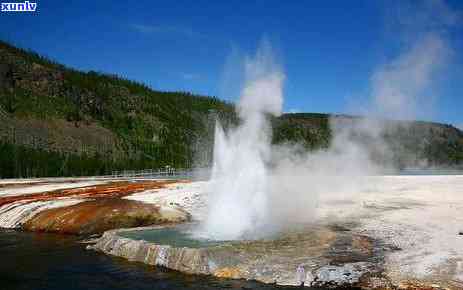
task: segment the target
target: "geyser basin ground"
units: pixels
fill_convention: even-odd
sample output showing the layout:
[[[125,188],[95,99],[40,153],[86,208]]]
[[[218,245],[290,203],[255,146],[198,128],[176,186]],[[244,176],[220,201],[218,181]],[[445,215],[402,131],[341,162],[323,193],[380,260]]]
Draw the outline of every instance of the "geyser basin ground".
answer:
[[[205,270],[199,273],[230,277],[255,279],[266,282],[276,282],[282,284],[295,284],[295,267],[300,263],[304,263],[314,276],[324,272],[324,278],[339,277],[339,273],[347,269],[346,273],[352,272],[356,267],[363,271],[367,270],[373,273],[379,269],[380,276],[386,277],[395,286],[418,281],[428,286],[436,284],[456,289],[463,288],[463,239],[459,232],[463,230],[463,175],[441,175],[423,176],[409,175],[407,176],[377,176],[363,177],[355,179],[355,187],[343,187],[341,192],[319,196],[318,205],[314,214],[314,229],[307,234],[294,235],[287,242],[258,241],[232,245],[205,248],[185,249],[189,258],[195,252],[196,265],[203,265]],[[119,232],[108,232],[96,246],[106,253],[157,265],[164,260],[168,267],[189,273],[197,273],[199,266],[182,269],[177,259],[183,251],[172,246],[158,247],[146,242],[134,241],[119,236]],[[194,217],[201,217],[201,210],[207,195],[207,183],[190,183],[187,188],[166,192],[169,201],[179,201],[181,196],[182,203]],[[154,253],[168,253],[163,248],[169,248],[173,251],[169,262],[162,259],[154,260]],[[152,200],[160,194],[153,195],[152,199],[146,194],[138,194],[146,200]],[[147,256],[148,251],[139,249],[146,247],[158,249]],[[318,242],[311,244],[309,239],[315,235]]]
[[[307,265],[306,269],[315,272],[328,268],[327,263],[333,262],[334,266],[353,267],[351,261],[359,261],[362,255],[353,256],[339,244],[352,245],[367,252],[371,245],[377,249],[369,259],[395,286],[414,281],[424,283],[431,289],[430,285],[437,284],[455,289],[463,289],[463,236],[458,233],[463,230],[463,175],[409,176],[385,176],[363,177],[355,180],[355,187],[342,187],[342,193],[318,195],[318,205],[312,215],[321,241],[329,241],[299,254],[294,247],[288,247],[288,252],[294,254],[285,260],[272,254],[282,252],[271,247],[271,242],[265,243],[265,252],[260,250],[263,244],[251,243],[241,248],[256,249],[256,257],[247,251],[234,250],[228,259],[223,259],[222,271],[202,273],[220,276],[250,278],[271,282],[273,272],[279,283],[295,284],[294,270],[301,257],[309,257],[322,262]],[[27,199],[48,190],[42,197],[47,199],[34,207],[35,199],[31,199],[28,203],[22,204],[15,209],[25,208],[27,211],[3,211],[0,215],[0,226],[5,227],[15,224],[20,225],[50,207],[62,208],[68,206],[67,201],[79,198],[88,190],[101,187],[94,184],[96,180],[81,178],[78,182],[60,179],[36,180],[0,180],[0,200],[9,199],[13,196],[22,196]],[[227,253],[226,247],[218,247],[213,251],[196,248],[179,249],[171,246],[163,247],[152,246],[150,252],[143,250],[137,251],[150,243],[121,238],[118,233],[107,232],[99,244],[106,245],[105,252],[151,264],[165,263],[184,272],[191,273],[200,266],[183,267],[175,263],[180,254],[199,266],[205,253]],[[172,208],[187,211],[195,221],[201,219],[208,194],[208,182],[178,182],[159,189],[147,189],[122,197],[126,199],[159,206],[165,214],[170,214]],[[55,194],[59,188],[72,189],[76,194],[63,199]],[[232,267],[234,260],[230,258],[240,258],[239,271]],[[168,261],[162,258],[162,252],[173,252]],[[106,188],[108,180],[98,181]],[[307,190],[310,195],[311,184],[307,181]],[[263,258],[259,257],[262,253],[268,255]],[[154,261],[154,252],[159,259]],[[337,239],[326,239],[334,235]],[[333,276],[338,273],[334,267]],[[337,243],[329,242],[338,239]]]

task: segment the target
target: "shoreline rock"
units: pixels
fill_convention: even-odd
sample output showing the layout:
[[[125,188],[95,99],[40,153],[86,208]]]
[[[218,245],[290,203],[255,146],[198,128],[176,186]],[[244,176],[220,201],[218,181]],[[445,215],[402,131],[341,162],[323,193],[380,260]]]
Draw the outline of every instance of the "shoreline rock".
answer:
[[[296,234],[274,241],[255,241],[227,242],[222,245],[199,248],[178,247],[171,245],[163,245],[143,240],[132,239],[122,236],[126,232],[161,229],[175,225],[119,229],[107,231],[92,245],[87,245],[87,249],[133,261],[196,275],[210,275],[222,278],[253,280],[267,284],[288,285],[297,286],[296,282],[295,267],[289,265],[288,261],[293,261],[295,265],[303,261],[306,271],[305,287],[311,287],[349,289],[356,288],[369,290],[374,289],[391,290],[395,289],[413,290],[462,289],[458,283],[437,283],[433,281],[404,280],[397,283],[392,281],[386,274],[384,270],[384,251],[399,251],[365,236],[360,236],[352,232],[337,232],[334,237],[332,232],[324,228],[314,228],[312,233],[313,237],[305,239],[302,243],[297,242],[301,235]],[[297,260],[292,256],[298,250],[289,245],[288,241],[297,243],[293,246],[301,246],[307,255]],[[344,247],[343,251],[352,253],[350,257],[344,256],[342,261],[335,254],[337,249]],[[318,244],[314,244],[312,238],[319,239]],[[264,251],[269,254],[263,256]],[[361,252],[365,256],[358,256]]]
[[[365,276],[379,273],[381,269],[377,262],[378,256],[369,255],[364,261],[357,261],[357,257],[353,257],[353,260],[337,265],[331,265],[332,260],[328,258],[331,246],[338,245],[343,241],[349,244],[353,253],[363,251],[354,244],[350,242],[356,239],[349,239],[345,233],[335,234],[329,230],[316,228],[312,233],[296,233],[275,241],[258,241],[226,242],[222,245],[199,248],[177,247],[173,245],[162,245],[142,240],[132,239],[122,236],[124,232],[132,231],[164,229],[163,225],[132,229],[123,229],[107,231],[92,245],[88,245],[87,249],[99,251],[111,255],[155,266],[160,266],[170,269],[190,274],[211,275],[223,278],[254,280],[265,283],[275,283],[281,285],[296,285],[295,272],[295,265],[303,260],[308,274],[307,286],[332,287],[359,286]]]

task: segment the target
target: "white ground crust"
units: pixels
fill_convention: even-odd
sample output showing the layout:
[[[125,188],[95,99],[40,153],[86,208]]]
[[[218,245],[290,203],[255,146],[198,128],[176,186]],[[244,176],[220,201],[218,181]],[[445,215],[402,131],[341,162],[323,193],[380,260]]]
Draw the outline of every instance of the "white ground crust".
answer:
[[[49,209],[73,205],[79,203],[83,201],[82,199],[74,199],[69,198],[65,199],[59,199],[48,201],[39,201],[27,203],[28,202],[20,201],[4,205],[0,207],[0,227],[7,228],[17,228],[19,227],[40,212]]]
[[[83,180],[75,182],[64,183],[54,183],[51,181],[44,181],[44,184],[40,183],[28,185],[26,184],[34,181],[32,180],[15,182],[11,182],[11,179],[6,182],[0,182],[2,184],[21,183],[22,185],[18,187],[10,187],[0,188],[0,197],[7,196],[11,196],[28,194],[45,192],[66,189],[81,187],[94,186],[100,184],[106,183],[106,180],[92,181],[87,180]]]
[[[400,251],[390,252],[386,257],[386,272],[396,281],[413,278],[428,280],[450,279],[463,282],[463,235],[459,235],[459,231],[463,231],[463,176],[380,176],[357,179],[358,186],[349,187],[341,194],[322,195],[313,198],[318,200],[318,205],[311,214],[321,222],[333,219],[345,221],[354,221],[359,223],[355,230],[399,247]],[[200,220],[204,217],[208,192],[208,182],[172,183],[167,188],[137,193],[124,198],[160,205],[162,210],[167,211],[179,206],[191,213],[194,219]],[[64,206],[80,202],[74,199],[63,199],[55,201],[37,202],[23,206],[20,202],[0,207],[0,227],[17,227],[39,212],[47,208]],[[48,185],[39,185],[8,191],[9,194],[13,194],[53,190],[57,188],[68,188],[92,185],[101,181],[81,180],[79,183]]]
[[[115,180],[100,179],[98,180],[91,178],[43,178],[39,179],[12,179],[0,180],[0,184],[4,186],[0,190],[0,198],[5,197],[47,192],[58,190],[85,187],[89,187]],[[67,197],[64,197],[53,200],[29,202],[31,201],[19,201],[0,206],[0,227],[7,228],[18,228],[39,213],[49,209],[70,206],[85,201],[82,199]]]
[[[365,233],[383,239],[402,249],[389,255],[387,259],[387,268],[392,278],[400,279],[406,277],[422,279],[430,279],[444,277],[463,282],[463,236],[458,233],[463,230],[463,176],[403,176],[401,177],[387,177],[379,182],[382,191],[375,194],[369,198],[376,199],[377,204],[392,205],[403,204],[405,208],[401,209],[383,211],[379,217],[361,219]],[[413,206],[413,202],[422,204]]]
[[[391,278],[397,281],[414,278],[422,280],[451,280],[463,282],[463,236],[458,233],[463,230],[463,176],[384,176],[382,177],[369,177],[362,180],[356,191],[351,189],[344,197],[351,202],[335,203],[332,196],[320,202],[317,215],[321,220],[333,218],[345,221],[353,221],[361,223],[356,230],[363,234],[380,239],[401,249],[390,253],[386,257],[386,270]]]
[[[166,188],[150,190],[133,194],[123,198],[154,204],[160,205],[162,210],[166,210],[173,206],[179,206],[183,208],[191,214],[194,220],[201,220],[204,216],[206,206],[205,199],[207,194],[208,182],[193,182],[189,183],[177,183],[169,184]]]
[[[414,278],[428,280],[450,279],[463,282],[463,236],[458,233],[463,230],[463,176],[377,176],[358,179],[359,186],[349,187],[344,193],[316,197],[319,201],[315,216],[322,222],[328,220],[354,221],[360,224],[355,230],[364,234],[380,239],[401,249],[388,254],[386,258],[386,271],[396,281]],[[165,189],[155,190],[135,194],[126,198],[169,206],[173,204],[183,207],[198,220],[204,218],[205,204],[207,198],[208,182],[174,183]]]

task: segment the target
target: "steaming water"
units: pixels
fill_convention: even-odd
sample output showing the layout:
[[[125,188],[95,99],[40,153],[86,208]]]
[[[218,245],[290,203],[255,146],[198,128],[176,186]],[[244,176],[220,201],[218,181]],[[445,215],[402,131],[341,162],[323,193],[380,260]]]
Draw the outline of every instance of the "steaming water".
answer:
[[[132,239],[139,240],[144,240],[149,242],[153,242],[157,244],[164,245],[170,245],[174,247],[202,248],[216,246],[221,245],[225,242],[222,241],[212,240],[201,238],[197,238],[192,231],[193,227],[187,224],[188,225],[179,225],[174,227],[170,227],[158,229],[152,229],[128,231],[119,233],[120,236],[125,237]]]
[[[407,32],[405,42],[392,58],[379,66],[371,76],[370,88],[372,95],[367,97],[366,107],[362,106],[364,112],[372,118],[347,122],[333,118],[329,121],[332,135],[329,148],[309,153],[298,153],[297,146],[284,146],[275,149],[270,146],[269,124],[266,118],[268,114],[278,115],[281,111],[283,99],[282,95],[283,75],[274,62],[268,46],[261,48],[253,59],[247,59],[245,63],[245,84],[238,106],[241,125],[225,134],[219,123],[216,129],[212,183],[209,212],[199,234],[210,238],[224,240],[257,238],[268,233],[269,229],[288,225],[294,222],[309,220],[316,203],[315,198],[329,194],[332,199],[348,200],[350,192],[358,192],[361,185],[352,177],[377,174],[389,168],[389,160],[394,160],[394,153],[383,137],[387,130],[384,123],[376,120],[375,116],[399,119],[425,119],[427,107],[432,107],[432,92],[439,73],[448,65],[449,56],[452,51],[446,30],[452,26],[445,16],[453,13],[434,5],[417,5],[408,21],[400,21],[398,35]],[[272,178],[270,178],[267,166],[272,153]],[[332,176],[341,177],[333,180]]]
[[[238,106],[238,113],[241,119],[241,124],[226,134],[218,122],[215,133],[214,157],[208,215],[198,235],[219,240],[233,240],[245,238],[258,238],[262,232],[260,230],[268,220],[268,171],[265,166],[270,157],[270,143],[269,124],[266,114],[280,115],[282,106],[282,95],[283,75],[275,64],[269,46],[263,46],[253,59],[246,59],[245,69],[246,81]]]

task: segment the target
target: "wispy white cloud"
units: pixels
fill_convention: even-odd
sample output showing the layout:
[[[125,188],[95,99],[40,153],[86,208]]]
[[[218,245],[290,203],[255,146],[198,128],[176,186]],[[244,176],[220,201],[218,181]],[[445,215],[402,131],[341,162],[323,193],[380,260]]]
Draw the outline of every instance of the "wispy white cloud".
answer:
[[[422,1],[388,1],[385,15],[386,27],[394,34],[393,37],[402,39],[406,43],[423,35],[431,31],[442,33],[452,27],[458,26],[463,23],[463,12],[453,9],[443,0],[424,0]]]
[[[182,36],[190,38],[195,38],[202,37],[201,34],[188,27],[178,26],[153,25],[143,24],[130,24],[130,28],[140,33],[147,34],[168,34],[178,36]]]
[[[189,73],[181,73],[181,77],[186,80],[193,80],[201,78],[199,74]]]

